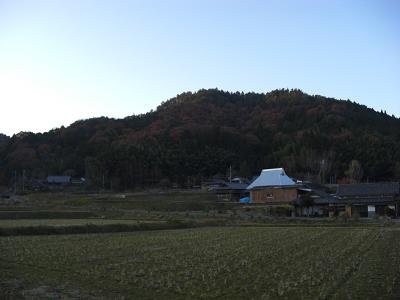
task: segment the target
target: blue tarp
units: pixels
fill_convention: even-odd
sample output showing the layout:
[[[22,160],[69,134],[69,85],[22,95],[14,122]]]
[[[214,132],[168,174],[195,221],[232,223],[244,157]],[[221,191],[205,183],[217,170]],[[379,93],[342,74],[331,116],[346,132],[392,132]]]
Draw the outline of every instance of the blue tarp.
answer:
[[[250,197],[245,197],[243,198],[242,198],[238,201],[241,203],[250,203],[251,201]]]

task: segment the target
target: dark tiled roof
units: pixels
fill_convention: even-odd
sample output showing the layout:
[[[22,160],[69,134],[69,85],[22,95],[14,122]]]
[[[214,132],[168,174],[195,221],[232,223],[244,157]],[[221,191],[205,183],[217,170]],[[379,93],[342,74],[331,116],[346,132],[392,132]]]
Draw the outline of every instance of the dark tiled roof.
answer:
[[[222,185],[218,187],[213,188],[213,190],[245,190],[247,188],[248,184],[236,183],[231,183],[227,182]]]
[[[327,192],[325,187],[321,185],[313,183],[306,183],[305,182],[304,187],[311,189],[312,191],[313,192],[318,195],[322,198],[331,198],[332,196]]]
[[[69,176],[48,176],[47,178],[47,182],[50,183],[69,183],[71,179],[71,177]]]
[[[370,183],[354,184],[340,185],[338,186],[336,195],[340,197],[355,196],[366,196],[389,195],[398,195],[400,191],[400,186],[398,182],[390,182],[386,183]]]
[[[303,187],[300,184],[298,185],[287,185],[265,186],[259,186],[255,188],[250,189],[252,190],[256,190],[271,189],[297,189]]]
[[[337,199],[331,196],[326,196],[328,197],[324,197],[313,199],[314,204],[319,205],[336,204],[337,200]]]
[[[309,189],[311,193],[319,197],[320,198],[314,198],[313,200],[314,204],[318,205],[322,205],[331,204],[336,202],[336,198],[332,195],[327,192],[325,187],[322,185],[308,182],[303,184],[304,189]],[[299,188],[300,191],[303,188]]]
[[[338,199],[334,202],[331,204],[340,205],[379,205],[390,204],[394,204],[394,202],[393,198],[389,197],[383,197],[381,198],[369,198],[357,199],[355,198],[343,200]]]

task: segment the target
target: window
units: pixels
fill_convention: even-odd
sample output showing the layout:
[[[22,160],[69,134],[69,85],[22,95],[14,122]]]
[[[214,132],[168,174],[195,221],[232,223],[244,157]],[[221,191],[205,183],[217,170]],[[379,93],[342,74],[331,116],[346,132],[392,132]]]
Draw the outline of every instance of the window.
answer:
[[[273,199],[274,197],[272,193],[267,193],[266,196],[267,199]]]

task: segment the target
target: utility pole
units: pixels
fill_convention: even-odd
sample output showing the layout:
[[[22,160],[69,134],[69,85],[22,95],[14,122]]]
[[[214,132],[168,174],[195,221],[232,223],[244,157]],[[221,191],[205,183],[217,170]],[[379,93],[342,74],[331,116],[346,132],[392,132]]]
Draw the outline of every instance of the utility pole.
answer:
[[[230,169],[229,167],[230,172],[229,179],[231,184],[232,180],[232,167],[230,164]]]
[[[15,169],[14,174],[14,192],[16,195],[17,191],[17,172]]]
[[[322,159],[321,162],[321,184],[325,184],[325,159]]]
[[[22,191],[24,194],[24,181],[25,175],[25,171],[23,168],[22,175]]]

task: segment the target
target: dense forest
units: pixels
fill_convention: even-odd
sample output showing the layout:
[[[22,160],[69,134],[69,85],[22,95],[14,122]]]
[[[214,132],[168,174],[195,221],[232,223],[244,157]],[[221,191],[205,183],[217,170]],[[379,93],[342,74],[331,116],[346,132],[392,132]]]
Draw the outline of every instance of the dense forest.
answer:
[[[296,178],[327,182],[331,182],[348,177],[365,181],[400,180],[400,119],[349,101],[337,100],[320,96],[310,96],[299,90],[275,90],[265,94],[253,93],[232,93],[214,89],[183,93],[163,103],[154,111],[141,115],[134,115],[118,120],[104,117],[78,121],[67,127],[63,127],[44,133],[21,132],[11,137],[0,135],[0,185],[11,185],[14,174],[23,174],[28,178],[42,179],[49,175],[70,175],[76,177],[85,177],[91,186],[122,189],[155,185],[169,185],[190,186],[214,177],[224,177],[231,165],[234,174],[249,177],[257,175],[262,168],[284,167],[289,175]]]

